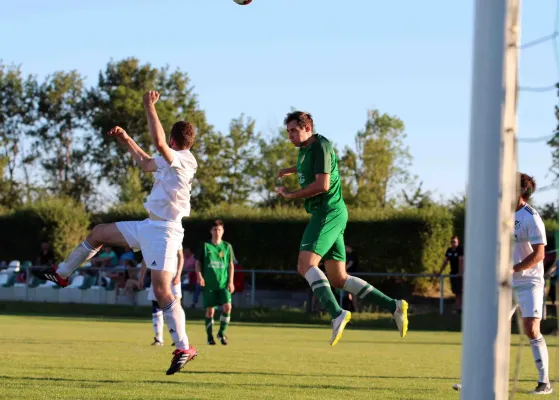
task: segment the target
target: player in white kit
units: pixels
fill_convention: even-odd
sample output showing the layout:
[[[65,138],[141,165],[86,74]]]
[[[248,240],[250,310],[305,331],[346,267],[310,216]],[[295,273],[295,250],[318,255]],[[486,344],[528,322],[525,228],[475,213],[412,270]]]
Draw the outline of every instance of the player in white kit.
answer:
[[[538,375],[538,384],[533,394],[552,394],[549,378],[549,361],[547,345],[540,331],[540,325],[543,314],[545,282],[543,261],[545,257],[546,236],[544,223],[539,215],[527,202],[537,187],[533,178],[525,174],[520,174],[521,185],[520,194],[515,214],[515,221],[514,270],[512,282],[518,302],[513,308],[510,315],[512,317],[517,307],[521,309],[524,331],[529,339]]]
[[[151,284],[148,291],[148,301],[152,301],[152,323],[155,336],[152,346],[164,346],[163,329],[164,321],[163,316],[163,312],[157,301],[153,288]],[[181,247],[178,252],[177,257],[177,271],[171,283],[171,291],[174,297],[180,302],[182,298],[181,278],[184,261],[183,251]],[[140,280],[140,288],[143,288],[143,283],[146,275],[147,267],[144,260],[142,260],[139,282]],[[176,345],[172,342],[172,346]]]
[[[514,229],[515,239],[513,260],[514,261],[512,283],[518,303],[513,306],[509,316],[510,320],[518,307],[521,311],[524,331],[530,341],[533,356],[538,374],[538,384],[532,394],[543,395],[552,393],[549,377],[549,360],[546,342],[540,331],[540,325],[543,314],[544,301],[543,303],[545,285],[543,261],[545,256],[546,236],[544,224],[538,213],[527,203],[536,188],[536,184],[533,178],[525,174],[520,174],[520,195],[518,199],[515,215],[515,225]],[[461,384],[456,384],[452,387],[457,390],[461,389]]]
[[[197,162],[190,150],[194,142],[195,128],[191,123],[179,121],[172,126],[169,143],[166,142],[165,133],[155,110],[155,104],[159,98],[159,93],[150,90],[143,98],[150,133],[154,146],[161,156],[153,157],[144,152],[126,132],[118,126],[110,130],[108,134],[113,137],[131,153],[136,162],[144,171],[155,173],[155,181],[151,192],[144,205],[150,217],[142,221],[131,221],[97,225],[83,242],[71,252],[66,261],[55,270],[51,268],[41,271],[38,275],[63,287],[68,285],[70,276],[81,264],[95,255],[103,245],[128,246],[136,250],[141,249],[147,267],[151,269],[152,287],[176,347],[167,375],[175,374],[198,354],[195,348],[190,345],[185,328],[185,314],[180,303],[171,292],[171,283],[177,271],[177,251],[181,249],[184,233],[181,220],[190,214],[190,200],[191,184],[197,168]]]

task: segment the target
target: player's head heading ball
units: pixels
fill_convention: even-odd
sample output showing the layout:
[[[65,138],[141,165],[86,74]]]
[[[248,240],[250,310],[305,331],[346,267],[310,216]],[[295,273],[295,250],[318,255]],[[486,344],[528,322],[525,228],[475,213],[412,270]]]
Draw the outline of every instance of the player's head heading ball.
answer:
[[[521,198],[525,201],[528,201],[533,193],[535,192],[536,188],[536,183],[533,177],[523,173],[521,173],[520,176],[520,194]]]
[[[183,121],[179,121],[172,125],[170,136],[170,147],[175,150],[188,150],[192,147],[196,134],[194,125],[191,123]]]
[[[297,147],[300,147],[302,143],[309,139],[313,134],[314,128],[314,124],[312,114],[300,111],[295,111],[287,114],[284,120],[284,124],[288,133],[289,140]]]

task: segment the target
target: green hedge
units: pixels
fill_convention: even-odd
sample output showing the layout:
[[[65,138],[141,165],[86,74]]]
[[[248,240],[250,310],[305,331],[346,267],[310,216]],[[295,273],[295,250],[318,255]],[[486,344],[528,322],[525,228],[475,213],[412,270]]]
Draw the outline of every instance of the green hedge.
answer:
[[[350,210],[350,218],[346,232],[346,242],[354,248],[359,258],[361,272],[406,273],[427,273],[437,271],[449,239],[452,234],[463,236],[463,213],[452,212],[440,207],[425,209],[395,210]],[[182,222],[185,228],[185,245],[195,249],[201,241],[209,238],[210,222],[217,218],[225,220],[225,239],[232,243],[244,268],[268,270],[295,270],[300,239],[309,217],[302,209],[277,208],[264,210],[235,206],[216,208],[204,213],[196,213]],[[83,206],[66,199],[52,198],[0,215],[0,260],[23,259],[35,259],[39,252],[41,240],[51,242],[58,260],[63,259],[73,247],[83,239],[91,227],[97,224],[122,220],[142,220],[148,216],[140,204],[125,204],[111,209],[107,212],[88,216]],[[390,293],[415,290],[422,293],[432,285],[430,280],[375,279],[373,284],[380,285]],[[296,275],[259,275],[257,283],[260,288],[267,286],[305,287],[304,281]],[[556,221],[545,221],[549,235],[557,226]]]
[[[426,210],[388,210],[384,211],[350,210],[350,218],[346,232],[346,243],[352,245],[359,257],[360,265],[360,272],[413,273],[434,272],[440,265],[442,255],[453,232],[453,216],[441,207]],[[201,241],[209,238],[209,230],[211,221],[217,218],[223,219],[225,223],[225,240],[231,242],[240,261],[244,267],[250,269],[295,270],[300,240],[309,217],[304,211],[297,209],[260,210],[240,207],[217,208],[205,213],[195,213],[189,218],[184,219],[185,237],[184,244],[195,249]],[[93,217],[94,224],[123,220],[141,220],[148,216],[138,205],[124,205]],[[282,285],[286,287],[304,287],[304,281],[296,275],[262,276],[258,278],[259,287]],[[424,279],[408,281],[390,279],[391,285],[386,280],[375,280],[375,282],[385,281],[384,286],[400,286],[408,292],[413,288],[420,291],[431,285],[429,281]]]
[[[30,206],[26,206],[0,216],[0,260],[8,261],[13,259],[34,261],[40,252],[41,242],[45,241],[50,243],[57,259],[61,260],[86,236],[90,221],[83,205],[68,199],[51,198],[39,201]]]

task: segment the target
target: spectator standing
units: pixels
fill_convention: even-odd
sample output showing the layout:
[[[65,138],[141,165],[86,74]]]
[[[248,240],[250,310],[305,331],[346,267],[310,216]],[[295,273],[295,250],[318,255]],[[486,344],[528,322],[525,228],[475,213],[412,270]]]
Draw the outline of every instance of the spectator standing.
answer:
[[[450,278],[451,286],[452,291],[455,295],[456,300],[455,305],[455,313],[461,313],[462,309],[463,278],[463,258],[464,254],[462,246],[459,245],[459,240],[458,236],[453,236],[450,242],[451,246],[446,251],[444,260],[438,275],[441,275],[444,270],[446,265],[450,263],[450,271],[451,275],[458,275]]]

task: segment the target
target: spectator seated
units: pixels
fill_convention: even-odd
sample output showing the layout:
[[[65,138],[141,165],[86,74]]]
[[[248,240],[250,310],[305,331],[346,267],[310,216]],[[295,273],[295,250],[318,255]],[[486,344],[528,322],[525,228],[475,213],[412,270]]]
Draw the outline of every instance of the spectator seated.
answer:
[[[12,273],[17,272],[19,272],[21,264],[20,265],[20,261],[16,260],[14,260],[9,263],[7,270]]]
[[[8,272],[7,270],[3,270],[1,271],[0,272],[0,286],[4,287],[8,287],[12,286],[15,282],[16,274],[14,273]]]

